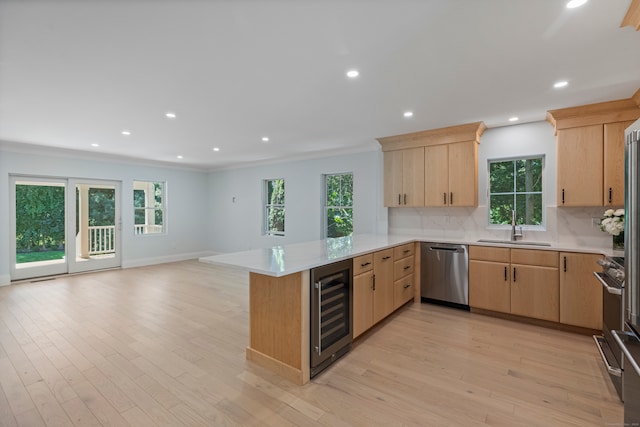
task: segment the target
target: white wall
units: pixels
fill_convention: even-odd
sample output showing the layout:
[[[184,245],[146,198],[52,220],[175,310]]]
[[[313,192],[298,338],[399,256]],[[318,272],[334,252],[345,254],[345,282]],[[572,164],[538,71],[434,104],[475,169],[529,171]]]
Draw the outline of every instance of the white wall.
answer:
[[[546,208],[546,219],[545,230],[539,231],[525,230],[525,239],[555,243],[564,243],[595,248],[611,248],[611,236],[601,231],[593,223],[593,218],[600,218],[605,209],[601,207],[591,208],[576,208],[556,207],[556,184],[557,186],[555,137],[552,125],[545,121],[488,129],[481,138],[479,149],[478,175],[479,179],[479,206],[475,208],[389,208],[389,232],[422,236],[450,238],[463,238],[473,240],[481,238],[509,239],[510,227],[488,227],[487,195],[488,179],[488,159],[494,159],[543,154],[545,158],[543,181],[544,204]]]
[[[386,209],[382,207],[382,155],[379,150],[361,153],[232,169],[212,172],[209,178],[210,204],[209,212],[212,249],[217,252],[230,252],[321,239],[322,221],[323,174],[352,172],[354,181],[354,233],[386,233]],[[263,179],[285,178],[285,237],[263,235]]]
[[[0,240],[0,284],[7,284],[9,280],[9,250],[11,234],[9,216],[9,174],[53,177],[66,177],[100,179],[118,181],[122,182],[121,210],[123,231],[122,236],[122,267],[128,267],[199,257],[209,253],[210,243],[207,238],[207,225],[211,220],[207,207],[208,203],[208,186],[207,173],[159,167],[80,158],[61,151],[44,155],[40,154],[15,152],[0,148]],[[135,236],[133,232],[134,224],[132,199],[134,180],[166,181],[168,208],[167,217],[168,233],[164,235]]]

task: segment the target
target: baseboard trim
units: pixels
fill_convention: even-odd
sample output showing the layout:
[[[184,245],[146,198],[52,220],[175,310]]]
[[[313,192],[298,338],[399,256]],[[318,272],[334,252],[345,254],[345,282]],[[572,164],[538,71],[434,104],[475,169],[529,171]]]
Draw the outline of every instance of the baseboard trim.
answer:
[[[142,258],[124,261],[122,261],[122,269],[140,267],[159,264],[182,261],[200,258],[213,255],[211,251],[203,251],[202,252],[184,253],[158,257]]]
[[[0,286],[8,286],[11,284],[11,280],[10,275],[0,275]]]

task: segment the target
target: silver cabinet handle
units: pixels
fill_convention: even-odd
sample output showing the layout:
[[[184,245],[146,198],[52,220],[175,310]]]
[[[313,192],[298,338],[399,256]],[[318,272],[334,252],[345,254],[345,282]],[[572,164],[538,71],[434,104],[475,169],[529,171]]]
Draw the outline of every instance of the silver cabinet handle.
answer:
[[[321,317],[322,309],[322,283],[318,281],[315,285],[318,294],[317,298],[318,302],[318,315],[321,319],[318,319],[318,340],[316,350],[319,355],[323,352],[321,347],[322,343],[322,321]]]
[[[608,361],[602,349],[600,344],[599,339],[603,339],[605,338],[594,335],[593,337],[595,341],[602,360],[606,367],[608,372],[612,375],[617,377],[621,377],[622,375],[622,370],[619,368],[614,368]]]
[[[635,339],[635,335],[631,333],[621,331],[611,330],[612,334],[615,340],[622,350],[626,358],[625,361],[626,363],[628,361],[633,368],[635,370],[636,374],[640,376],[640,367],[637,363],[620,337],[620,335],[624,335]]]
[[[622,289],[615,288],[608,285],[601,277],[597,271],[593,273],[597,279],[607,291],[609,293],[615,295],[622,295]]]

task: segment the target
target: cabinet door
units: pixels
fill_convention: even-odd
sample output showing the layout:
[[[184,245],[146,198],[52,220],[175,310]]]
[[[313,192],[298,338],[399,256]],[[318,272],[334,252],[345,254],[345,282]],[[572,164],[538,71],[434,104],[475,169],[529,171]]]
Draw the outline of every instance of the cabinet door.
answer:
[[[558,130],[557,143],[557,206],[602,206],[603,200],[603,125],[594,125],[562,130]]]
[[[506,263],[471,260],[469,262],[469,303],[471,307],[478,308],[500,312],[509,313],[511,309],[510,264]]]
[[[398,308],[407,302],[413,299],[414,295],[414,275],[410,275],[394,282],[394,309]]]
[[[626,122],[611,123],[604,125],[604,189],[603,206],[624,206],[624,161],[625,139],[625,129],[633,123],[631,120]]]
[[[560,322],[567,324],[598,330],[602,330],[602,286],[594,276],[593,272],[597,266],[596,261],[602,257],[601,255],[572,253],[560,253]]]
[[[402,150],[403,158],[403,166],[402,170],[403,176],[402,183],[403,189],[402,194],[402,205],[409,207],[419,207],[424,206],[424,189],[425,183],[424,166],[424,147],[415,148]]]
[[[403,189],[402,187],[403,181],[403,153],[401,149],[396,151],[388,151],[384,153],[384,206],[389,207],[396,207],[401,205]]]
[[[374,277],[373,306],[373,324],[377,323],[391,313],[394,308],[394,267],[393,248],[374,253],[374,261],[373,265]]]
[[[436,207],[447,206],[449,201],[449,192],[448,149],[448,145],[436,145],[425,147],[424,159],[425,167],[425,206]]]
[[[512,282],[511,291],[511,313],[518,315],[557,322],[559,321],[559,280],[557,268],[512,264],[511,267]]]
[[[448,158],[449,184],[449,206],[478,206],[478,201],[477,193],[478,189],[477,178],[478,174],[477,159],[477,143],[473,141],[448,144],[449,151]]]
[[[368,271],[364,273],[353,277],[353,337],[356,338],[371,327],[373,323],[373,271]]]

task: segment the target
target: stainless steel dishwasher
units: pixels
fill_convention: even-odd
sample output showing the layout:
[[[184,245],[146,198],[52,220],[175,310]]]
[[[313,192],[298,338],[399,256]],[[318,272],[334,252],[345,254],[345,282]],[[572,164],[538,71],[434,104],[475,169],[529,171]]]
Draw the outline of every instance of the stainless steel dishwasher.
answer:
[[[423,301],[451,306],[468,310],[468,250],[467,245],[448,244],[424,242],[421,245],[421,296]]]

